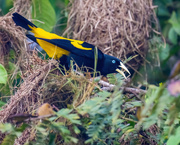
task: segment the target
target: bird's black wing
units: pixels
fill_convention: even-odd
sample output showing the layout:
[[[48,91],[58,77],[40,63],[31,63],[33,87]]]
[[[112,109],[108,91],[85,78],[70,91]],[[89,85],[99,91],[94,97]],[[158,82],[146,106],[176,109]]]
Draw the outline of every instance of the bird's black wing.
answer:
[[[35,36],[30,34],[26,34],[27,37],[38,44],[37,40],[36,42],[36,37]]]
[[[81,43],[83,44],[78,44],[82,46],[82,48],[81,49],[76,47],[77,46],[74,46],[71,40],[65,39],[47,39],[41,38],[37,38],[35,39],[40,39],[55,45],[70,52],[71,53],[76,55],[85,57],[91,59],[95,59],[95,57],[94,57],[96,53],[97,50],[98,58],[100,60],[104,58],[104,55],[101,50],[100,50],[97,48],[96,50],[95,46],[86,42]],[[91,49],[87,50],[89,49],[87,48],[93,48]],[[73,41],[76,42],[76,40]]]

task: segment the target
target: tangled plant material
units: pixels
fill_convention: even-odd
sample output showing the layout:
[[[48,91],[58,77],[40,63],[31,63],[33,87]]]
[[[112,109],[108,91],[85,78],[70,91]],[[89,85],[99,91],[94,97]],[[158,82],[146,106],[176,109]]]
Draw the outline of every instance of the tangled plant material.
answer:
[[[68,19],[68,25],[66,33],[67,33],[69,37],[73,37],[75,39],[83,40],[90,43],[95,45],[103,51],[108,54],[115,56],[119,58],[124,59],[129,58],[127,57],[138,55],[134,58],[128,64],[130,68],[131,68],[136,72],[140,64],[145,61],[145,56],[148,49],[147,40],[151,35],[152,29],[152,25],[154,22],[157,26],[156,17],[154,13],[154,8],[152,4],[152,0],[144,0],[146,1],[138,0],[105,0],[107,1],[101,0],[71,0],[70,13]]]
[[[58,106],[58,109],[67,108],[67,104],[71,104],[75,107],[81,104],[90,97],[90,95],[93,90],[94,86],[92,82],[83,76],[77,74],[72,72],[67,75],[62,76],[57,69],[58,62],[54,60],[49,60],[49,62],[43,61],[34,54],[27,59],[28,64],[23,69],[27,71],[22,74],[26,74],[24,75],[23,82],[20,86],[15,94],[10,97],[10,99],[0,112],[0,122],[7,122],[8,117],[13,114],[19,114],[26,113],[31,114],[36,113],[37,108],[45,102]],[[32,136],[25,133],[24,132],[20,138],[16,139],[16,143],[20,144],[24,144],[28,140],[33,140]],[[0,134],[1,138],[3,138],[3,134]],[[29,67],[33,65],[33,68]]]
[[[0,63],[4,65],[5,66],[7,66],[9,61],[9,53],[11,49],[14,50],[15,54],[15,59],[13,63],[17,64],[16,65],[16,70],[13,72],[16,73],[19,68],[19,67],[23,68],[27,65],[25,64],[27,57],[28,59],[27,49],[24,32],[21,28],[17,29],[12,19],[12,18],[11,14],[15,11],[16,11],[25,15],[26,13],[26,16],[29,12],[30,4],[31,1],[27,0],[16,0],[15,2],[14,0],[14,5],[11,12],[7,13],[5,16],[1,17],[0,18]],[[13,105],[7,105],[7,110],[4,110],[0,112],[0,122],[4,122],[8,116],[9,115],[17,111],[17,113],[20,112],[15,109],[18,105],[16,104],[18,104],[17,100],[21,100],[21,98],[17,98],[12,98],[9,103]],[[20,110],[23,108],[22,103],[19,107],[19,111]],[[4,113],[2,112],[5,111]]]
[[[0,63],[6,66],[9,58],[9,53],[10,49],[14,49],[14,50],[16,54],[16,59],[18,60],[15,60],[16,66],[20,66],[21,65],[21,61],[26,54],[26,44],[24,41],[25,36],[24,35],[24,31],[21,30],[23,29],[17,29],[12,19],[12,18],[11,14],[15,11],[16,11],[24,15],[28,15],[29,14],[30,4],[31,1],[29,0],[15,0],[14,3],[14,5],[11,12],[7,13],[5,16],[1,17],[0,18],[0,56]]]
[[[21,56],[21,52],[26,52],[22,49],[25,49],[24,44],[24,42],[23,37],[24,37],[23,33],[19,29],[15,29],[15,25],[13,23],[11,19],[11,16],[3,16],[5,17],[0,17],[0,43],[1,41],[0,50],[0,56],[1,54],[0,63],[3,64],[4,64],[7,59],[8,61],[8,58],[7,57],[11,48],[14,48],[17,55],[19,59],[21,59],[20,54]]]
[[[94,85],[91,81],[82,76],[72,72],[67,75],[62,76],[57,69],[58,62],[54,60],[49,60],[49,62],[43,61],[39,58],[38,60],[37,56],[32,56],[27,59],[29,63],[26,68],[26,72],[22,73],[24,74],[23,82],[20,86],[15,94],[10,97],[10,99],[0,112],[0,122],[7,122],[8,117],[13,114],[20,114],[25,113],[32,114],[36,112],[37,108],[43,104],[43,103],[47,102],[56,106],[60,109],[63,108],[67,108],[67,104],[72,104],[75,108],[81,104],[90,97],[91,92],[93,91]],[[19,144],[23,144],[28,140],[30,140],[31,136],[28,137],[23,133],[21,137],[15,141],[18,142],[22,142]],[[33,68],[29,67],[33,65]],[[0,134],[1,137],[4,134]]]

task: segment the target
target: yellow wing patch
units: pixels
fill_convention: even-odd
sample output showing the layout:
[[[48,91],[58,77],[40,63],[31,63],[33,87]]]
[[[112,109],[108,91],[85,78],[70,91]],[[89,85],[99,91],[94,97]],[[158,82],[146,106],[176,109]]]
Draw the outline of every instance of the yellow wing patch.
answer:
[[[70,52],[59,47],[57,47],[57,46],[43,40],[37,39],[38,44],[45,50],[49,57],[50,57],[58,60],[61,56],[62,58],[62,55],[69,55]]]
[[[70,39],[66,39],[69,40],[70,40],[72,45],[77,48],[79,49],[86,50],[92,50],[92,48],[87,48],[82,46],[81,44],[85,42],[83,41],[76,40]]]
[[[62,55],[69,55],[70,52],[61,48],[50,43],[43,40],[37,39],[38,44],[41,46],[48,55],[50,57],[56,59],[60,59],[58,58],[62,57]],[[32,30],[31,32],[34,33],[35,38],[36,37],[47,39],[63,39],[63,37],[61,37],[55,34],[51,33],[48,32],[40,28],[33,27],[29,26]]]
[[[32,29],[31,32],[34,33],[35,38],[36,37],[47,39],[66,39],[66,38],[59,36],[53,33],[50,33],[40,28],[33,27],[29,25],[28,26]]]
[[[31,32],[33,33],[36,38],[53,39],[62,39],[71,41],[71,44],[75,47],[79,49],[86,50],[92,50],[92,48],[87,48],[82,46],[81,44],[85,43],[84,42],[84,41],[69,39],[59,36],[53,33],[50,33],[40,28],[33,27],[29,25],[28,26],[32,29]],[[54,45],[50,43],[43,40],[37,39],[38,44],[44,49],[49,56],[50,57],[55,58],[53,59],[58,59],[63,55],[69,55],[70,52],[64,49]]]

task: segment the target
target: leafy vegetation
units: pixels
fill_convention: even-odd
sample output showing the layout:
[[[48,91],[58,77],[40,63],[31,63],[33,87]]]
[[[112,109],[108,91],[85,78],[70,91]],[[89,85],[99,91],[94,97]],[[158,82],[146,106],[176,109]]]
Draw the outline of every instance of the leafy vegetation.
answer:
[[[36,26],[41,28],[49,32],[51,32],[55,24],[56,18],[55,12],[54,9],[49,1],[50,0],[41,0],[43,1],[38,0],[34,0],[32,1],[33,5],[32,15],[34,20],[38,20],[33,22]]]
[[[1,63],[0,65],[0,84],[6,84],[7,80],[7,75],[8,77],[7,72],[3,65]]]
[[[159,0],[161,1],[155,0],[154,4],[158,6],[157,12],[158,20],[160,25],[159,28],[161,31],[166,42],[166,46],[161,48],[159,53],[161,65],[161,71],[164,77],[160,80],[161,82],[168,78],[169,73],[173,66],[172,64],[175,64],[179,57],[179,49],[180,43],[179,45],[180,35],[179,31],[180,25],[180,14],[179,7],[180,9],[180,4],[178,1],[172,0]]]
[[[34,136],[34,140],[28,141],[25,144],[55,144],[72,143],[77,144],[81,142],[88,144],[106,145],[117,144],[159,144],[176,145],[180,144],[180,140],[179,136],[180,130],[180,110],[179,106],[180,100],[179,65],[178,61],[179,57],[180,41],[180,2],[172,0],[155,0],[154,4],[158,6],[157,13],[158,19],[163,37],[166,42],[165,46],[160,36],[155,36],[148,42],[151,50],[151,55],[147,55],[147,58],[150,63],[147,66],[147,73],[148,81],[144,80],[144,77],[134,79],[135,85],[140,84],[140,88],[138,88],[136,93],[127,93],[123,87],[123,81],[120,75],[118,74],[114,76],[109,75],[108,79],[110,83],[115,85],[112,91],[102,91],[99,85],[95,85],[96,87],[92,92],[92,96],[78,107],[72,104],[67,104],[66,107],[57,111],[55,116],[47,118],[40,122],[39,120],[22,123],[20,127],[9,123],[0,124],[0,132],[6,136],[0,144],[5,145],[10,143],[13,144],[17,138],[21,136],[25,130],[30,129],[31,135]],[[54,23],[61,24],[66,22],[68,13],[67,9],[68,1],[66,0],[54,1],[41,1],[33,0],[33,5],[32,15],[33,19],[45,22],[44,24],[38,21],[34,21],[35,24],[48,31],[63,32],[66,25],[60,26],[53,29]],[[16,75],[12,73],[17,69],[14,61],[15,55],[12,50],[6,67],[0,64],[0,112],[8,100],[5,96],[13,95],[23,81],[21,74],[17,70]],[[72,91],[75,95],[73,96],[80,96],[82,92],[75,91],[84,89],[78,81],[68,78],[64,86],[67,84],[73,84],[74,90]],[[1,13],[2,15],[7,13],[12,4],[10,1],[5,1],[1,0],[0,3],[2,12]],[[146,73],[143,66],[140,70],[141,73]],[[63,19],[56,20],[56,16]],[[138,92],[138,91],[143,89],[144,93]],[[61,14],[59,8],[63,8]],[[151,65],[156,63],[156,66]],[[72,101],[77,101],[76,98]],[[46,84],[44,87],[47,89]],[[158,60],[154,58],[160,58]]]

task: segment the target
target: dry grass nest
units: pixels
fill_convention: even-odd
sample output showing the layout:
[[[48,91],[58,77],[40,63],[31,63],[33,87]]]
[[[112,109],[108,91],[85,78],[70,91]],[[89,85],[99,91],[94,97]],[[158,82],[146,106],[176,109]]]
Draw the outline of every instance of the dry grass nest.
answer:
[[[154,12],[154,7],[151,0],[144,0],[146,1],[138,0],[85,0],[71,0],[70,13],[68,19],[68,26],[65,34],[76,39],[85,41],[95,45],[99,48],[105,53],[115,56],[124,60],[131,56],[138,56],[131,60],[128,64],[129,68],[136,72],[141,64],[146,61],[145,57],[148,50],[148,40],[152,34],[153,31],[156,32],[151,26],[158,26],[156,19],[156,16]]]
[[[4,106],[2,111],[0,111],[0,122],[6,122],[9,116],[15,114],[20,114],[24,113],[31,114],[36,114],[37,110],[42,104],[47,102],[52,105],[55,105],[58,109],[67,108],[67,105],[72,105],[76,107],[83,103],[84,101],[88,99],[95,86],[96,85],[82,75],[78,75],[72,72],[68,74],[62,75],[58,69],[58,62],[54,60],[43,61],[34,54],[31,58],[29,55],[29,62],[26,66],[26,72],[22,73],[27,75],[24,75],[23,81],[18,89],[14,95],[10,96],[10,99],[6,105]],[[18,143],[23,144],[28,140],[33,140],[32,134],[23,133],[21,137],[15,141]],[[25,132],[31,132],[28,128]]]

